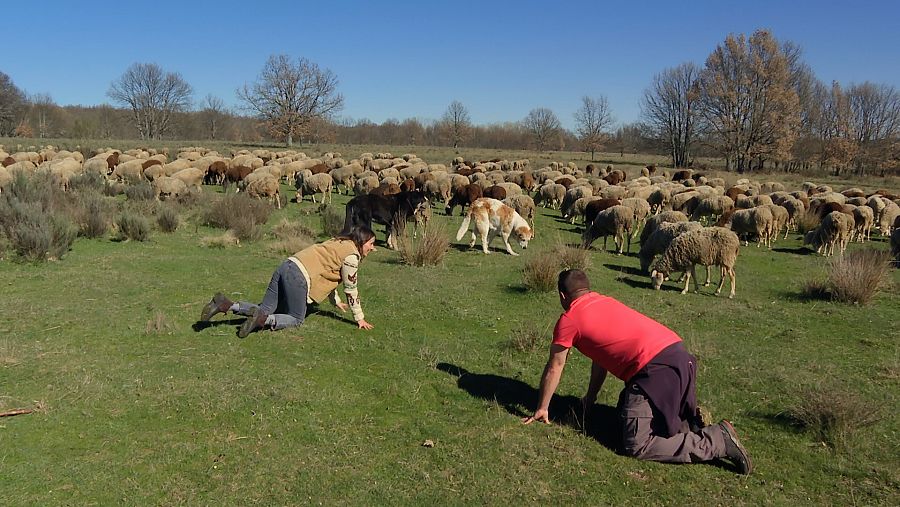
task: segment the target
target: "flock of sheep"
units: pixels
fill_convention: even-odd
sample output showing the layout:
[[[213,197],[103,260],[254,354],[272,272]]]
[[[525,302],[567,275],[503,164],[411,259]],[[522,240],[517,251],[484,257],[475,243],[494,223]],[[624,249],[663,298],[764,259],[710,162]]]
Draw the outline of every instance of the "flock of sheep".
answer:
[[[613,236],[618,254],[631,249],[631,240],[640,234],[640,268],[649,274],[657,289],[671,273],[685,272],[685,292],[692,278],[697,289],[696,265],[708,266],[719,266],[722,277],[717,295],[728,276],[731,282],[731,298],[735,292],[735,266],[741,240],[767,246],[797,228],[799,222],[815,215],[820,225],[805,233],[804,242],[827,256],[843,252],[849,241],[869,241],[873,229],[890,238],[894,256],[900,256],[900,197],[887,189],[869,193],[854,187],[837,192],[829,186],[806,183],[790,192],[778,182],[757,182],[745,178],[728,185],[723,178],[709,177],[688,170],[658,171],[653,165],[642,169],[640,176],[629,179],[624,171],[607,166],[555,162],[534,169],[528,160],[492,160],[472,162],[458,156],[448,164],[428,163],[413,154],[367,153],[346,161],[340,153],[327,153],[315,158],[294,150],[239,150],[227,156],[199,147],[182,148],[171,158],[167,150],[97,150],[86,158],[82,152],[47,148],[8,152],[0,145],[0,193],[17,173],[49,172],[64,190],[75,175],[94,172],[116,185],[150,184],[159,200],[201,190],[204,184],[231,185],[253,197],[267,199],[280,209],[282,182],[295,186],[297,203],[309,196],[315,203],[318,194],[325,203],[333,192],[388,195],[408,191],[423,191],[432,203],[443,202],[449,215],[456,206],[466,207],[480,197],[491,197],[505,202],[533,226],[536,205],[559,211],[561,220],[583,223],[582,246],[589,247],[597,239]]]

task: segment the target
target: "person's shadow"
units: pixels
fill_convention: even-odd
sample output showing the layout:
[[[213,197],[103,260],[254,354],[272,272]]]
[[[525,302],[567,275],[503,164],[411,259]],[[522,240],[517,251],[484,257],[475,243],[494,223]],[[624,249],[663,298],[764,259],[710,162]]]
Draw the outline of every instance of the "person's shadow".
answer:
[[[538,390],[522,381],[491,374],[480,374],[472,373],[458,366],[447,363],[438,363],[436,368],[458,378],[457,385],[474,397],[489,401],[494,401],[512,415],[522,418],[532,415],[534,406],[538,396]],[[553,423],[565,425],[591,437],[604,446],[617,453],[620,446],[620,431],[615,407],[595,403],[584,415],[580,399],[574,396],[566,396],[554,395],[549,408],[550,418]]]

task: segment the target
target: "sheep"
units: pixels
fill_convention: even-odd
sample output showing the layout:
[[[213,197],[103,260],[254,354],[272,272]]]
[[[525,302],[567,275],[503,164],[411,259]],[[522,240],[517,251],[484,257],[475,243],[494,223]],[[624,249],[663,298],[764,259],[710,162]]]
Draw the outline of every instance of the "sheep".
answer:
[[[790,213],[785,207],[775,204],[766,204],[759,206],[769,209],[773,217],[772,227],[768,234],[770,243],[778,238],[778,237],[783,226],[786,229],[785,236],[787,236],[787,225],[790,218]]]
[[[531,227],[533,236],[535,232],[534,223],[535,209],[536,209],[534,201],[531,197],[526,194],[521,194],[508,197],[502,202],[512,208],[521,216],[527,220]]]
[[[565,193],[560,208],[561,214],[563,218],[570,218],[573,224],[574,222],[575,215],[573,212],[573,206],[576,201],[582,198],[593,196],[593,192],[590,187],[580,186],[568,188]]]
[[[655,188],[647,198],[649,204],[650,204],[654,214],[658,214],[668,205],[671,200],[671,194],[669,190],[664,188]]]
[[[349,194],[355,183],[355,167],[359,167],[361,171],[361,166],[353,166],[352,164],[343,166],[342,167],[333,169],[330,173],[334,182],[334,189],[340,194],[344,193],[339,185],[343,185],[344,189]]]
[[[650,217],[647,221],[641,233],[640,240],[640,244],[643,245],[654,231],[663,223],[668,223],[687,222],[688,218],[685,214],[679,211],[673,211],[669,210]]]
[[[534,203],[539,204],[546,203],[550,208],[555,209],[559,208],[565,195],[566,189],[563,185],[554,183],[548,183],[540,187]]]
[[[881,213],[878,221],[880,230],[883,235],[887,237],[890,236],[892,228],[894,227],[894,223],[900,215],[900,206],[895,202],[882,199],[886,203]]]
[[[631,236],[631,232],[634,226],[634,212],[632,208],[622,205],[616,205],[604,210],[599,213],[589,227],[586,228],[582,236],[582,247],[586,249],[590,247],[594,240],[600,237],[604,237],[604,250],[606,250],[606,237],[613,234],[617,250],[617,254],[621,255],[624,244],[627,236],[628,247],[627,251],[630,251]]]
[[[635,221],[633,228],[632,238],[636,237],[639,229],[650,214],[650,204],[645,199],[636,197],[622,199],[622,205],[630,207],[634,211]]]
[[[855,224],[854,219],[850,216],[844,213],[837,211],[833,211],[825,216],[819,226],[814,230],[807,232],[804,238],[804,244],[808,244],[816,248],[816,252],[820,252],[825,256],[833,256],[835,245],[839,246],[839,252],[842,256]]]
[[[728,228],[739,235],[744,234],[754,234],[758,238],[757,247],[764,243],[769,246],[769,234],[773,229],[774,217],[770,209],[763,207],[756,207],[754,208],[733,210],[722,215],[717,225]],[[748,239],[744,240],[745,245],[749,244]]]
[[[194,188],[198,191],[200,191],[205,173],[199,169],[195,168],[188,168],[179,171],[171,175],[172,177],[183,180],[188,188]]]
[[[90,158],[84,162],[82,169],[83,173],[94,173],[99,174],[105,176],[108,174],[108,165],[106,159],[96,158]]]
[[[780,202],[780,205],[787,210],[789,216],[785,228],[785,234],[784,239],[786,239],[789,231],[793,228],[797,218],[801,216],[806,212],[802,201],[791,196],[789,196]]]
[[[900,227],[897,227],[893,230],[890,241],[891,247],[891,251],[896,265],[900,266]]]
[[[141,160],[133,160],[125,162],[119,163],[109,176],[112,181],[121,181],[131,183],[138,183],[144,179],[143,173],[142,162]]]
[[[280,179],[270,173],[262,172],[253,172],[246,180],[246,185],[245,190],[249,196],[260,199],[265,198],[270,201],[273,201],[277,209],[281,209],[280,188]]]
[[[373,176],[362,176],[357,179],[354,185],[354,194],[358,196],[361,195],[366,195],[376,188],[377,188],[380,183],[377,176],[371,175]]]
[[[673,222],[661,223],[655,230],[642,244],[639,252],[640,268],[642,272],[649,273],[649,267],[654,257],[664,252],[674,238],[683,233],[701,229],[704,227],[698,222],[683,221],[681,222]]]
[[[574,224],[577,218],[581,216],[583,224],[585,221],[585,211],[589,203],[597,200],[601,200],[603,198],[596,196],[592,196],[588,197],[583,197],[576,200],[572,206],[570,213],[569,223]],[[617,200],[615,204],[620,204]]]
[[[653,288],[659,290],[667,274],[684,270],[686,274],[685,286],[681,293],[687,293],[691,278],[694,278],[694,292],[700,292],[695,270],[697,264],[708,266],[715,265],[720,267],[721,280],[715,294],[719,295],[724,284],[726,273],[730,278],[731,287],[729,299],[734,298],[736,279],[734,268],[740,249],[740,241],[733,231],[720,227],[708,227],[679,235],[672,240],[669,246],[657,261],[651,274]]]
[[[184,181],[177,178],[166,176],[161,176],[152,180],[151,185],[154,191],[155,198],[158,200],[164,200],[170,197],[176,197],[187,192],[187,187]]]
[[[297,204],[302,203],[304,193],[312,196],[313,203],[316,203],[315,194],[320,193],[324,194],[322,198],[322,203],[331,202],[331,192],[333,185],[333,179],[331,175],[327,173],[321,173],[313,174],[298,172],[295,176],[296,200]]]
[[[621,200],[617,199],[612,199],[600,198],[584,204],[583,223],[585,224],[586,228],[590,226],[600,212],[616,205],[621,205]]]
[[[871,229],[874,224],[874,213],[870,207],[866,206],[859,206],[853,210],[854,226],[854,235],[859,242],[869,241]]]
[[[443,201],[448,207],[453,195],[451,179],[446,177],[444,178],[437,178],[425,181],[423,189],[426,196],[436,202],[439,200]],[[476,187],[480,190],[481,186],[468,184],[464,188],[471,186]]]
[[[713,222],[717,221],[720,216],[726,212],[734,208],[734,201],[729,197],[725,195],[713,196],[705,197],[699,200],[691,216],[691,220],[696,221],[703,221],[711,216]]]
[[[502,188],[506,191],[506,197],[511,197],[523,194],[523,190],[518,184],[510,182],[500,182],[495,185]]]

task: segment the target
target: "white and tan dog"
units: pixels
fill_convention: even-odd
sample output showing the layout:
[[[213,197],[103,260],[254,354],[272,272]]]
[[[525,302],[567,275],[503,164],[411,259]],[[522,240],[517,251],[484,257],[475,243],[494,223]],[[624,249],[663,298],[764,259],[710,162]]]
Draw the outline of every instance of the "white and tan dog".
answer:
[[[456,240],[461,240],[472,222],[472,227],[470,247],[476,245],[476,230],[481,238],[483,252],[487,254],[491,253],[488,247],[491,241],[498,235],[502,236],[507,252],[514,256],[520,255],[513,251],[509,243],[509,236],[514,233],[518,239],[519,245],[523,248],[527,248],[527,243],[534,235],[526,220],[519,215],[514,209],[498,200],[490,198],[479,198],[472,204],[457,233]]]

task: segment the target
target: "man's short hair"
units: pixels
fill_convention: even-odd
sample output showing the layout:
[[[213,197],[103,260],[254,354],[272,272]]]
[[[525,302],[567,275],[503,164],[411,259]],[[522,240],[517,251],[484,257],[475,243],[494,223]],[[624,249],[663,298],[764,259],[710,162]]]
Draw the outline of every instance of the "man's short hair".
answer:
[[[571,295],[577,291],[583,289],[590,290],[590,282],[585,272],[577,269],[571,269],[560,272],[558,279],[558,289],[562,294]]]

